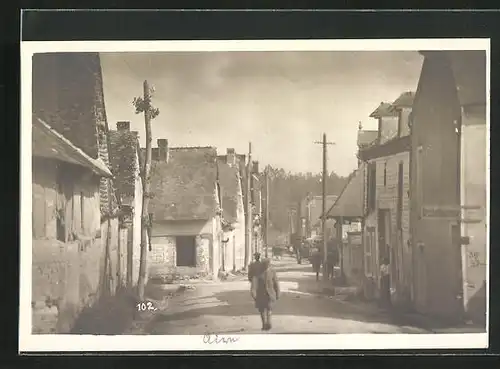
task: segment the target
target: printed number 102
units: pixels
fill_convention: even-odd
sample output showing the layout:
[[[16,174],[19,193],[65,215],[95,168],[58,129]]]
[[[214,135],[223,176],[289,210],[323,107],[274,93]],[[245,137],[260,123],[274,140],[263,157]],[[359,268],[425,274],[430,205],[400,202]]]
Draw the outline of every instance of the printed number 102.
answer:
[[[147,311],[145,310],[153,311],[157,310],[149,300],[148,302],[144,303],[138,303],[136,306],[139,312],[140,311]]]

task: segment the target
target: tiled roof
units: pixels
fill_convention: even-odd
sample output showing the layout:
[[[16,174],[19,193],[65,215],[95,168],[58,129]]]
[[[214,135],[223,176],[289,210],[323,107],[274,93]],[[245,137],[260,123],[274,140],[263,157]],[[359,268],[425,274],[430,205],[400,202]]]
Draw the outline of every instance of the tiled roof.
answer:
[[[105,177],[111,177],[112,175],[108,167],[99,159],[92,158],[66,138],[39,118],[34,117],[32,121],[32,155],[61,161],[85,167],[91,170],[97,175]]]
[[[364,164],[362,164],[352,175],[336,201],[327,212],[327,218],[344,217],[353,217],[355,218],[363,216],[363,204]]]
[[[99,53],[76,52],[57,52],[55,53],[37,53],[33,55],[33,86],[32,111],[39,117],[91,157],[98,158],[98,131],[97,126],[101,123],[95,113],[104,113],[101,79],[102,80]]]
[[[392,105],[390,103],[382,102],[380,104],[370,115],[371,118],[375,118],[388,117],[397,116],[397,112],[396,112],[391,109]]]
[[[375,141],[378,137],[378,131],[376,130],[358,130],[358,134],[357,143],[358,147],[363,147],[369,145]]]
[[[217,210],[216,191],[217,170],[216,155],[216,149],[212,147],[205,147],[193,148],[187,147],[185,148],[169,148],[169,156],[168,161],[152,161],[151,172],[151,189],[153,196],[150,201],[149,212],[153,214],[154,220],[182,220],[209,219],[214,216]]]
[[[123,201],[123,199],[133,196],[135,191],[136,171],[138,167],[137,157],[138,141],[138,137],[137,132],[125,131],[114,131],[109,131],[110,147],[110,153],[111,167],[115,177],[115,184]]]
[[[393,108],[404,107],[412,107],[413,105],[413,101],[415,96],[415,92],[412,91],[408,91],[403,93],[392,103]]]

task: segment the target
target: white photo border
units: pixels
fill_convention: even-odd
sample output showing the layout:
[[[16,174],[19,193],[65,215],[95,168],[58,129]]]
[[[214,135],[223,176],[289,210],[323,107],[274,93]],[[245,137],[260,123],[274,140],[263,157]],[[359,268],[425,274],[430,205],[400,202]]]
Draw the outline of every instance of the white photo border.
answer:
[[[36,53],[57,52],[124,52],[249,51],[403,51],[434,50],[485,50],[487,63],[486,69],[487,107],[487,210],[487,282],[489,287],[490,262],[489,230],[490,200],[490,146],[489,142],[490,126],[490,38],[450,38],[446,39],[382,39],[294,40],[156,41],[29,41],[21,42],[21,128],[20,177],[21,181],[20,266],[19,347],[19,352],[82,351],[185,351],[212,350],[357,350],[428,349],[480,349],[488,347],[489,315],[489,288],[486,289],[487,306],[486,333],[434,334],[314,334],[301,335],[287,334],[262,335],[258,334],[224,335],[224,337],[234,337],[236,342],[215,345],[206,343],[201,335],[143,335],[137,336],[119,335],[115,336],[32,334],[31,295],[32,242],[31,153],[31,123],[32,55]]]

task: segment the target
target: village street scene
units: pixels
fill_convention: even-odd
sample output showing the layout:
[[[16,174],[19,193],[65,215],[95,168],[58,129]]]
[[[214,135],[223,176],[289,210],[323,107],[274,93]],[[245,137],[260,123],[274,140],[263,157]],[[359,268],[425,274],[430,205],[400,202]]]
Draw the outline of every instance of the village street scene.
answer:
[[[32,334],[165,335],[405,333],[485,333],[487,321],[488,242],[487,183],[488,160],[486,64],[486,51],[412,51],[151,52],[147,53],[67,52],[33,54],[32,63],[32,256]]]

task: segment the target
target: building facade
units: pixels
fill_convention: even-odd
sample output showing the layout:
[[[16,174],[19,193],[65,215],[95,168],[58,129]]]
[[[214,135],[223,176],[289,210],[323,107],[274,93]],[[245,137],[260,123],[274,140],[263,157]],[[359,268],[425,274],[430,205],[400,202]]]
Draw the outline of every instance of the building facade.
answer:
[[[410,235],[409,218],[409,177],[410,143],[408,124],[408,120],[405,115],[391,103],[382,103],[370,116],[378,120],[378,134],[376,140],[359,148],[359,159],[366,163],[364,174],[365,178],[363,240],[365,252],[365,276],[374,286],[374,296],[380,296],[380,266],[385,260],[389,260],[391,273],[390,289],[392,302],[403,307],[411,305],[411,254],[409,244]]]
[[[114,175],[121,212],[120,224],[126,231],[124,235],[122,244],[126,249],[126,258],[122,258],[123,267],[126,271],[126,285],[131,288],[137,284],[139,276],[141,232],[142,227],[141,223],[143,194],[143,186],[140,171],[140,164],[139,162],[140,152],[138,132],[134,131],[130,131],[130,122],[126,121],[121,121],[117,123],[117,129],[109,132],[111,167]]]
[[[115,294],[118,287],[119,251],[118,223],[112,212],[116,207],[111,180],[112,176],[107,164],[107,127],[102,88],[102,78],[99,55],[95,53],[47,53],[33,55],[32,92],[33,126],[33,263],[32,287],[33,297],[33,329],[35,333],[67,333],[71,331],[80,312],[98,301],[101,296]],[[56,324],[50,327],[42,322],[47,317]],[[90,165],[92,170],[81,170]],[[101,168],[97,175],[95,168]]]
[[[158,139],[158,147],[152,150],[151,185],[152,196],[148,211],[152,219],[151,240],[151,251],[148,255],[148,273],[151,278],[164,278],[173,279],[185,277],[209,277],[216,279],[219,271],[221,256],[220,252],[222,240],[222,210],[220,206],[219,191],[217,180],[217,156],[216,149],[211,147],[191,147],[169,148],[167,139]]]
[[[221,204],[223,221],[223,234],[221,246],[221,271],[226,272],[241,270],[245,267],[244,263],[245,251],[245,212],[243,198],[243,192],[244,184],[239,161],[246,159],[235,153],[235,149],[229,148],[226,155],[221,155],[217,157],[217,163],[219,191],[219,195]]]
[[[486,313],[486,291],[487,220],[485,212],[486,202],[486,151],[484,147],[486,130],[486,55],[484,51],[461,51],[457,52],[422,52],[424,60],[411,117],[412,156],[411,165],[412,216],[411,220],[414,261],[415,305],[418,311],[450,318],[463,317],[463,313],[484,322]]]

